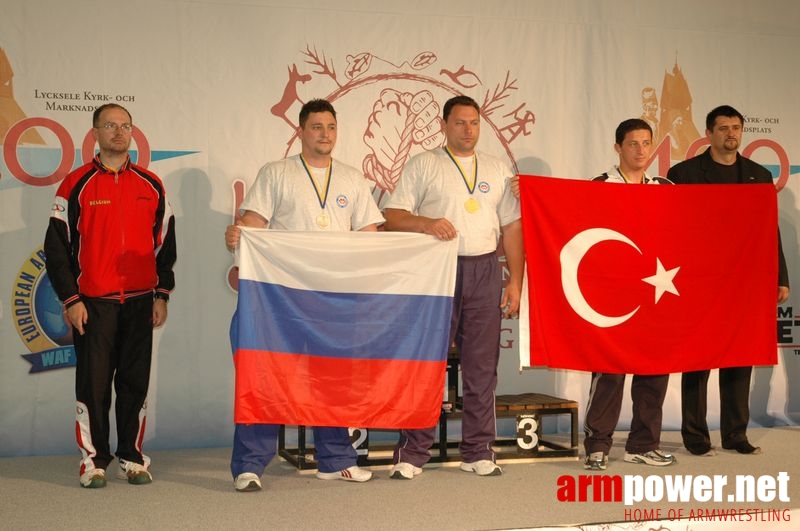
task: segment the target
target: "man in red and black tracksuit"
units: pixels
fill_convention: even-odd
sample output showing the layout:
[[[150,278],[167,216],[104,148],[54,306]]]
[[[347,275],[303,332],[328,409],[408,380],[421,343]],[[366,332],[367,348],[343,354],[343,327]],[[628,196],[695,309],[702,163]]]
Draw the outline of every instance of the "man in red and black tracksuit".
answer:
[[[109,415],[112,381],[117,396],[115,406],[118,442],[116,454],[120,463],[119,477],[133,484],[150,483],[149,458],[141,453],[151,361],[153,328],[166,322],[168,296],[174,285],[173,265],[176,258],[174,219],[162,182],[155,174],[131,163],[128,153],[133,129],[131,117],[127,110],[115,103],[97,108],[93,115],[93,133],[100,149],[94,160],[67,175],[57,190],[45,239],[47,273],[72,326],[76,356],[76,436],[81,453],[80,482],[83,487],[94,488],[106,486],[105,470],[113,459],[109,443]]]

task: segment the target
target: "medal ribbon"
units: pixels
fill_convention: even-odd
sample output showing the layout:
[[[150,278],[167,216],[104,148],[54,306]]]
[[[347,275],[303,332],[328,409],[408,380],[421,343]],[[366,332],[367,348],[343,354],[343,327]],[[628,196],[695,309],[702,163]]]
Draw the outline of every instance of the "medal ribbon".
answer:
[[[471,186],[462,167],[452,154],[447,146],[443,147],[451,160],[456,166],[469,193],[471,196],[473,194],[477,181],[478,167],[478,163],[477,156],[473,154],[474,160],[474,170],[472,178],[472,182]]]
[[[625,182],[626,183],[631,183],[632,181],[624,174],[619,166],[615,166],[621,176]],[[643,174],[641,183],[646,185],[649,181],[646,176],[647,175]]]
[[[327,197],[330,185],[332,172],[332,158],[328,166],[325,181],[325,187],[324,192],[321,190],[309,169],[301,153],[299,157],[304,168],[314,188],[320,206],[324,211],[327,200]]]

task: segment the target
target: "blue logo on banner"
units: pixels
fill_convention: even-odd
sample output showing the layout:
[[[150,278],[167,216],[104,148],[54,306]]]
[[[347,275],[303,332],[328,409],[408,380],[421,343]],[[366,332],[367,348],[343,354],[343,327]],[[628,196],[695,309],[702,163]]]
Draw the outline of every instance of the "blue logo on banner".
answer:
[[[61,347],[30,354],[23,354],[22,357],[32,365],[28,373],[35,373],[62,368],[73,367],[76,365],[74,346],[71,345],[66,347]]]
[[[73,344],[72,327],[67,321],[61,304],[46,273],[44,252],[40,247],[26,259],[17,275],[12,288],[11,299],[11,310],[16,328],[20,338],[31,353],[20,356],[32,365],[28,373],[34,373],[75,366],[76,358]]]

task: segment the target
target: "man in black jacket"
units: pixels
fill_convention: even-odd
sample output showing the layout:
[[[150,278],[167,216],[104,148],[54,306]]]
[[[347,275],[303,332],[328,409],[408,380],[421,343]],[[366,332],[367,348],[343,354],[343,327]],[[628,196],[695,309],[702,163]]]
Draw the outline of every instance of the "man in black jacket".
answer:
[[[676,165],[668,171],[667,177],[676,184],[728,184],[773,183],[772,175],[766,168],[740,155],[738,149],[741,143],[744,119],[741,113],[732,107],[724,105],[712,110],[706,117],[706,134],[710,141],[710,148],[703,153]],[[724,449],[736,451],[743,454],[760,454],[761,449],[750,444],[747,439],[746,430],[749,419],[749,395],[752,367],[733,367],[719,369],[721,442]],[[684,445],[693,455],[714,456],[715,451],[711,444],[706,418],[707,406],[707,386],[710,370],[683,373],[682,379],[682,436]],[[777,304],[787,301],[789,294],[788,272],[778,233],[779,270],[777,292]]]

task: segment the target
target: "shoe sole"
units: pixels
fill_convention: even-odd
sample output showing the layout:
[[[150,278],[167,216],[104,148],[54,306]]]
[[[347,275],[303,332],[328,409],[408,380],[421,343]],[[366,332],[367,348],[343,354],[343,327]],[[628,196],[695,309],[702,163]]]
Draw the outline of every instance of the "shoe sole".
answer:
[[[262,490],[262,487],[255,480],[251,480],[245,487],[241,488],[234,488],[238,492],[253,492]]]
[[[116,475],[116,479],[120,480],[124,480],[133,485],[142,485],[152,483],[152,476],[149,475],[149,473],[141,473],[134,476],[130,477],[123,471],[119,471]]]
[[[606,470],[608,466],[600,465],[588,465],[584,464],[584,469],[587,470],[594,470],[599,471]]]
[[[703,457],[712,457],[717,455],[716,449],[715,448],[711,448],[705,451],[700,452],[696,452],[690,449],[686,448],[687,452],[693,455]]]
[[[490,472],[485,474],[481,474],[477,472],[474,468],[467,466],[468,467],[462,466],[460,467],[462,471],[474,473],[481,477],[486,477],[497,476],[502,475],[502,470],[499,466],[495,466],[495,468]]]
[[[725,450],[730,452],[734,452],[738,453],[742,455],[759,455],[763,453],[760,447],[754,447],[753,451],[742,451],[736,448],[722,448]]]
[[[133,477],[129,477],[125,471],[120,469],[117,473],[115,477],[119,480],[126,480],[129,484],[136,485],[142,485],[152,483],[152,476],[147,472],[139,474]]]
[[[639,458],[632,458],[624,457],[624,461],[630,463],[637,464],[641,464],[660,467],[672,465],[675,461],[674,460],[670,461],[661,462],[653,461],[649,461]]]
[[[323,480],[340,480],[352,482],[359,482],[361,483],[369,481],[372,477],[371,472],[368,477],[364,478],[357,478],[350,476],[342,476],[339,472],[329,473],[324,473],[318,472],[316,475],[317,478]]]
[[[107,483],[105,479],[100,478],[96,478],[91,481],[87,484],[80,483],[83,488],[94,489],[107,487],[106,486]]]
[[[390,475],[390,479],[407,480],[412,480],[423,472],[422,468],[418,467],[414,467],[410,469],[411,476],[403,474],[401,470],[395,469]]]

